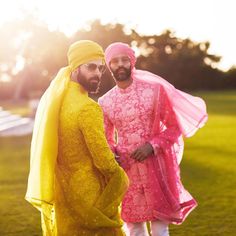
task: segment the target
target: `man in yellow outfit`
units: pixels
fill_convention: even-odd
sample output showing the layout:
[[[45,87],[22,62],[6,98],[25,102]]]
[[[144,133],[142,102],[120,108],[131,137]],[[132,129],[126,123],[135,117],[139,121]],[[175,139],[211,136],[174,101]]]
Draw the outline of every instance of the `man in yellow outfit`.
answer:
[[[97,43],[87,40],[82,40],[71,45],[68,52],[68,66],[61,69],[42,97],[37,110],[31,146],[31,159],[26,200],[41,211],[43,236],[114,236],[123,235],[122,226],[118,209],[128,185],[128,179],[115,160],[106,140],[104,132],[102,111],[98,104],[88,97],[88,92],[96,92],[104,69],[104,54],[102,49]]]

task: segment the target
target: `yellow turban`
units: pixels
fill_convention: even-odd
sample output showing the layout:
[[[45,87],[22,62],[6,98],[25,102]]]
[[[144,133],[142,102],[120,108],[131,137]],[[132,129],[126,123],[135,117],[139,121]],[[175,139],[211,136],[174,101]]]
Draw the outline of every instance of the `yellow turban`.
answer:
[[[73,71],[80,65],[84,64],[92,60],[101,59],[104,61],[104,53],[102,48],[96,43],[92,41],[88,40],[83,40],[75,42],[71,45],[67,54],[68,59],[68,63]]]
[[[54,172],[58,151],[58,118],[62,100],[70,80],[71,72],[75,70],[79,66],[92,60],[100,59],[104,60],[104,54],[102,48],[95,42],[87,40],[82,40],[71,45],[68,52],[68,66],[61,69],[44,94],[41,99],[36,113],[30,153],[30,170],[26,195],[25,199],[42,212],[42,220],[43,220],[45,227],[51,227],[54,198]]]

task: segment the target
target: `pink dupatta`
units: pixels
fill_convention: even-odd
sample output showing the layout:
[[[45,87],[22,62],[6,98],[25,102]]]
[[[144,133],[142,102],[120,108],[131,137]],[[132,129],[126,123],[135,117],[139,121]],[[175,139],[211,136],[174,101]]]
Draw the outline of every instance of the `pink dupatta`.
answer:
[[[157,155],[147,158],[147,162],[150,166],[150,170],[156,170],[149,173],[150,181],[152,185],[152,189],[155,189],[155,197],[149,200],[156,202],[155,218],[164,220],[176,224],[181,224],[190,212],[196,207],[197,203],[193,198],[184,188],[180,179],[180,175],[179,164],[181,160],[183,152],[183,137],[190,137],[194,135],[196,131],[204,125],[208,119],[205,102],[201,98],[192,96],[177,89],[167,81],[156,75],[146,71],[135,69],[136,58],[133,50],[129,45],[119,42],[117,42],[112,44],[106,49],[105,54],[106,63],[108,67],[110,62],[113,57],[119,54],[124,54],[130,57],[132,76],[135,80],[145,81],[157,85],[155,92],[156,104],[154,109],[155,113],[155,117],[152,132],[152,137],[157,137],[163,132],[163,125],[160,118],[160,110],[158,106],[158,98],[159,94],[158,87],[162,87],[164,90],[169,103],[173,111],[179,130],[179,136],[172,145],[166,145],[166,147],[160,149]]]
[[[156,89],[161,85],[164,89],[170,104],[174,112],[180,131],[180,136],[172,146],[161,149],[157,156],[150,157],[148,160],[148,165],[154,166],[155,172],[150,172],[150,179],[153,185],[153,189],[157,190],[156,196],[153,200],[157,203],[158,207],[155,213],[158,219],[162,219],[168,222],[176,224],[181,224],[192,210],[197,206],[197,202],[193,198],[184,188],[180,179],[180,175],[179,164],[181,160],[183,152],[183,137],[191,137],[200,128],[206,123],[208,117],[206,111],[206,107],[205,103],[201,98],[192,96],[177,89],[165,80],[158,76],[149,72],[140,70],[133,69],[132,75],[135,80],[142,80],[156,85]],[[152,132],[152,136],[162,133],[158,105],[157,101],[154,109],[155,113],[155,117]],[[154,96],[158,99],[158,88]]]

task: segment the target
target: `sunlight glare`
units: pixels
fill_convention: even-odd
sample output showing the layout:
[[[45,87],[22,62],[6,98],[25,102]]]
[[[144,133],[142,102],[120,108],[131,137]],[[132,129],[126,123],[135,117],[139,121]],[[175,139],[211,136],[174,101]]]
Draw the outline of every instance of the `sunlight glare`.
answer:
[[[171,0],[162,1],[158,0],[146,0],[144,4],[142,1],[134,1],[121,0],[117,1],[107,0],[92,0],[88,1],[84,0],[66,0],[62,1],[54,0],[8,0],[1,4],[0,9],[0,25],[7,21],[23,17],[25,12],[34,14],[41,20],[45,22],[50,30],[58,30],[63,32],[69,37],[79,29],[88,27],[89,22],[99,18],[103,24],[112,23],[119,23],[125,25],[126,33],[131,28],[136,30],[139,34],[144,35],[161,34],[165,29],[173,30],[176,36],[182,38],[189,38],[194,41],[200,42],[209,41],[211,45],[209,51],[214,54],[223,56],[221,64],[222,69],[230,68],[229,66],[236,63],[234,53],[236,50],[236,35],[234,31],[235,16],[234,12],[235,6],[234,0],[228,0],[227,3],[223,0],[215,1],[195,0],[190,4],[188,0],[181,0],[177,1]]]

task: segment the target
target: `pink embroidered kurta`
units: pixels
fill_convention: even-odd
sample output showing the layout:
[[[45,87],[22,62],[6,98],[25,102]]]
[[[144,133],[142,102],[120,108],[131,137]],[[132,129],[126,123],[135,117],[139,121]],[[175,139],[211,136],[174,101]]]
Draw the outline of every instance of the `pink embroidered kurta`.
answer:
[[[126,172],[130,180],[130,184],[122,203],[122,219],[127,222],[141,222],[159,219],[177,224],[181,223],[192,209],[196,206],[196,202],[186,190],[182,186],[179,175],[178,156],[182,156],[183,147],[182,140],[182,135],[177,122],[174,112],[162,85],[158,85],[140,80],[134,79],[132,84],[127,89],[122,89],[116,86],[98,100],[102,107],[104,114],[104,120],[107,139],[111,148],[120,158],[121,165]],[[154,149],[154,155],[150,156],[145,160],[141,162],[136,161],[129,156],[137,148],[147,142],[151,143]],[[153,129],[154,122],[158,127]],[[118,133],[115,139],[115,129]]]

